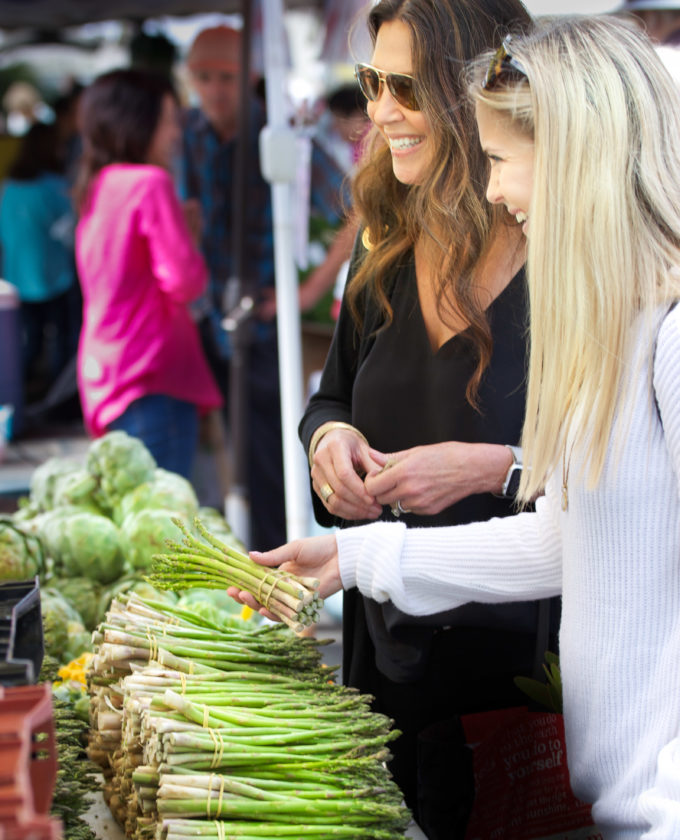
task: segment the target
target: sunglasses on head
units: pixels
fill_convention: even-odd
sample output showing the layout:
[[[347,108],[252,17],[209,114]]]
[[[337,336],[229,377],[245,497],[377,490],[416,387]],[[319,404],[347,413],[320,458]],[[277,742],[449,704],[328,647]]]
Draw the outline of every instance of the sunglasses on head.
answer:
[[[482,87],[483,89],[488,90],[492,89],[503,76],[509,73],[518,74],[525,77],[527,76],[525,69],[519,61],[513,57],[511,52],[512,36],[508,35],[504,39],[501,45],[495,53],[490,62]]]
[[[421,110],[414,92],[415,78],[407,74],[385,72],[365,63],[355,64],[355,75],[362,92],[368,100],[375,102],[380,98],[384,83],[395,101],[400,105],[410,110]]]

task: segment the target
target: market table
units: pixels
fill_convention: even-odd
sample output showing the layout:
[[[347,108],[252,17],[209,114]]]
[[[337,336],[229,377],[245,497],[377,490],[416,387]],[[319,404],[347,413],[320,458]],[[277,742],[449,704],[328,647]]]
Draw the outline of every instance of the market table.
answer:
[[[32,474],[36,467],[52,457],[65,457],[84,462],[90,443],[87,437],[76,430],[74,433],[44,437],[25,438],[12,442],[5,452],[4,457],[0,464],[0,505],[16,504],[17,497],[28,494]],[[86,820],[100,840],[125,840],[125,834],[113,817],[104,800],[102,793],[98,792],[92,796],[92,804],[86,816]],[[319,629],[321,635],[337,636],[339,629],[338,622],[327,616],[328,626],[324,624]],[[406,831],[404,836],[413,840],[426,840],[425,836],[413,822]],[[335,659],[340,659],[337,643],[324,648],[326,655]]]

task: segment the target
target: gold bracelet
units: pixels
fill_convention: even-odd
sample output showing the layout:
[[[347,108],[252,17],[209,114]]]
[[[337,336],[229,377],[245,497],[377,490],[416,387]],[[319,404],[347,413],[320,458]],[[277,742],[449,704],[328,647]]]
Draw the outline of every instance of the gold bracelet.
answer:
[[[340,421],[328,421],[317,428],[312,435],[308,452],[308,458],[310,469],[313,465],[313,460],[315,452],[322,438],[329,432],[337,429],[341,429],[351,431],[357,435],[368,445],[366,437],[355,427],[348,423]]]

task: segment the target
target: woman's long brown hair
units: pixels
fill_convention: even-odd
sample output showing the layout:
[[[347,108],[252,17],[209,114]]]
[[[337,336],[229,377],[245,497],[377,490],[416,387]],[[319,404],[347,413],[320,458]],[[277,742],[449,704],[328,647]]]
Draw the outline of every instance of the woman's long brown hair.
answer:
[[[479,384],[493,352],[491,335],[484,309],[475,291],[474,269],[489,246],[493,232],[501,222],[501,213],[486,201],[487,163],[479,145],[473,107],[466,96],[464,72],[467,63],[478,54],[499,44],[508,31],[527,30],[532,20],[520,0],[382,0],[369,12],[368,25],[373,43],[382,24],[398,19],[407,25],[411,33],[416,94],[429,125],[434,156],[423,183],[411,186],[400,183],[393,174],[390,151],[376,128],[370,135],[361,165],[353,180],[353,207],[372,244],[348,288],[348,303],[356,321],[361,322],[360,298],[370,293],[385,313],[385,326],[391,322],[392,311],[386,292],[386,282],[402,258],[422,237],[436,277],[438,308],[444,322],[454,314],[470,325],[466,331],[479,360],[465,393],[470,403],[475,406]]]

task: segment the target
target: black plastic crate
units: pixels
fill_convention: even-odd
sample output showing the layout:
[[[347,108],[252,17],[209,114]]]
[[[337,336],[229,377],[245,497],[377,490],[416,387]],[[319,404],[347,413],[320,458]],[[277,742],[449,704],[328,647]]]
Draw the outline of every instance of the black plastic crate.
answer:
[[[0,685],[11,686],[32,684],[37,681],[44,653],[39,581],[37,577],[30,581],[7,582],[0,584]]]

